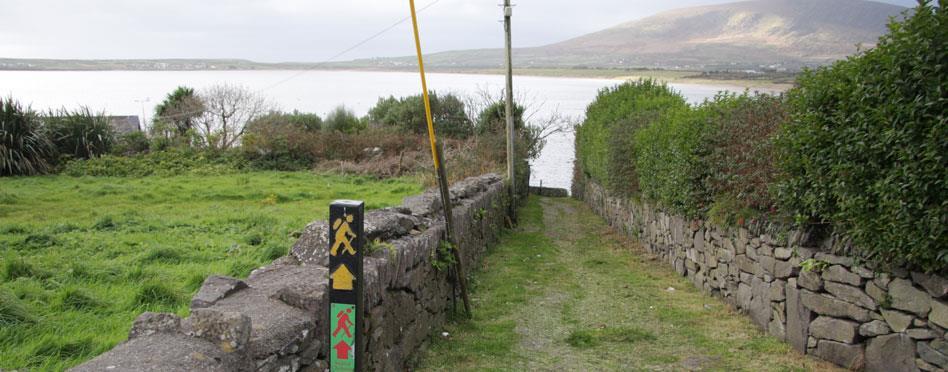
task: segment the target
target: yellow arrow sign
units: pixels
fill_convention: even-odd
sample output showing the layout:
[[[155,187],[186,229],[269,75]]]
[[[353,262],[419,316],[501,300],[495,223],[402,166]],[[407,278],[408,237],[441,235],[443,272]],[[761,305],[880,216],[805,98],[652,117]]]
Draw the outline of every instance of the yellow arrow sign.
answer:
[[[333,289],[338,290],[346,290],[350,291],[354,289],[353,284],[355,279],[351,271],[347,268],[345,264],[341,264],[337,270],[331,275],[333,282]]]

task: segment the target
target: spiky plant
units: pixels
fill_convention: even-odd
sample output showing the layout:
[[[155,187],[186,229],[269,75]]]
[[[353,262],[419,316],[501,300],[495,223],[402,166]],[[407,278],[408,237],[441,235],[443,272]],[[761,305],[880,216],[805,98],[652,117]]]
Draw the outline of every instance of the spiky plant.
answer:
[[[0,96],[0,176],[21,175],[33,175],[47,173],[52,169],[51,162],[55,155],[55,151],[46,131],[38,117],[29,107],[25,108],[11,98],[4,99]]]
[[[61,156],[85,159],[93,158],[108,153],[111,149],[115,141],[115,134],[108,118],[102,113],[95,113],[86,106],[70,112],[64,108],[57,111],[51,111],[47,116],[46,121],[51,133],[51,138]]]

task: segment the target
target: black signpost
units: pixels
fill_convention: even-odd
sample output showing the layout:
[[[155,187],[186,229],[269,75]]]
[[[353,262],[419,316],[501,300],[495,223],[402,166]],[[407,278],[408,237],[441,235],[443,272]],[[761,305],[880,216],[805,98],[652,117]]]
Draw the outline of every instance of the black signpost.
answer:
[[[330,231],[329,235],[330,251],[329,265],[330,271],[330,312],[329,316],[330,332],[330,368],[331,372],[358,371],[363,367],[363,342],[359,340],[361,316],[363,312],[363,249],[365,245],[364,228],[364,203],[360,201],[334,201],[330,207]]]

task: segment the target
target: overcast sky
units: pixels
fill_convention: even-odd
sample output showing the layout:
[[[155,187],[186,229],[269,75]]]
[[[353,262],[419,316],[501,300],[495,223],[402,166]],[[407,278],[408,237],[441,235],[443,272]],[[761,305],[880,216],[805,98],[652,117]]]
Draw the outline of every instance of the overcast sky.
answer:
[[[323,61],[374,34],[409,14],[406,0],[5,0],[0,0],[0,58],[69,58],[92,59],[119,58],[241,58],[259,61]],[[730,2],[726,0],[514,0],[514,44],[521,47],[548,44],[674,8]],[[446,50],[499,47],[503,45],[500,0],[441,0],[420,15],[423,44],[426,53]],[[366,57],[410,55],[414,53],[410,27],[407,22],[338,59],[343,60]],[[885,0],[884,2],[911,7],[917,0]],[[420,9],[434,0],[415,0]]]

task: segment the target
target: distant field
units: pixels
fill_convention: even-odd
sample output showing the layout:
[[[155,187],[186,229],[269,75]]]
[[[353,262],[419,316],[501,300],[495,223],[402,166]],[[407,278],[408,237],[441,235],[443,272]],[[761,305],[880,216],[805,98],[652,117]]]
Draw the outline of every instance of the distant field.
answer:
[[[0,179],[0,369],[64,370],[105,351],[125,339],[133,319],[143,311],[171,312],[187,316],[189,299],[208,275],[217,274],[244,277],[256,268],[286,254],[298,234],[309,221],[327,216],[329,202],[338,198],[363,199],[370,210],[397,204],[406,196],[423,190],[415,179],[374,180],[365,178],[295,172],[259,172],[220,176],[194,176],[130,178],[73,178],[61,176]]]

